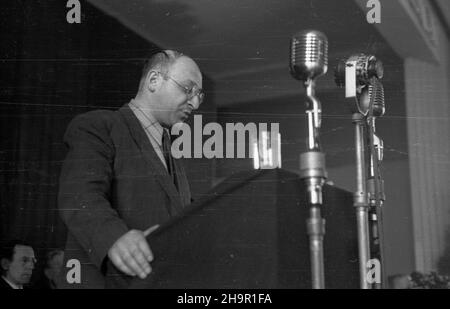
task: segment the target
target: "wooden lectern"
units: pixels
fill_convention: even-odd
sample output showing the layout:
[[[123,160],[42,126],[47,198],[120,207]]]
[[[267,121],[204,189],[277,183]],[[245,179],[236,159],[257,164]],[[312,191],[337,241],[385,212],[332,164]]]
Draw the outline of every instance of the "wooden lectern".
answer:
[[[311,281],[308,238],[306,232],[306,221],[308,214],[303,183],[296,174],[279,169],[243,172],[232,176],[206,194],[203,198],[192,204],[176,217],[164,224],[155,232],[147,237],[155,257],[152,267],[153,271],[145,280],[118,275],[117,270],[109,263],[107,274],[107,288],[155,288],[260,289],[283,288],[294,289],[311,287]],[[324,200],[323,215],[326,220],[326,232],[324,240],[325,288],[359,288],[358,258],[356,224],[352,193],[327,185],[324,188]]]

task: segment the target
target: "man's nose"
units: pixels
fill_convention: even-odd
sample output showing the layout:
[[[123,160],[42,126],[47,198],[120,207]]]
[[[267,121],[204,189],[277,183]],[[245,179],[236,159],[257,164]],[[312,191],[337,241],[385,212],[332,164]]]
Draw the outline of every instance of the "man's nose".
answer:
[[[26,268],[30,269],[34,269],[35,267],[36,262],[33,260],[30,261],[25,264],[25,265]]]
[[[192,110],[196,110],[198,109],[200,105],[200,101],[197,95],[195,96],[188,101],[188,104],[191,106]]]
[[[28,263],[25,265],[25,269],[28,270],[33,270],[35,266],[35,264],[33,263]]]

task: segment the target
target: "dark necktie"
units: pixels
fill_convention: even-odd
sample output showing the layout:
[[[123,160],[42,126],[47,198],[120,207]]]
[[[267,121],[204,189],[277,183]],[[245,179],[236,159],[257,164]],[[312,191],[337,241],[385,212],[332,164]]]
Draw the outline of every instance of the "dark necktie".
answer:
[[[163,147],[163,153],[165,160],[168,172],[172,179],[172,180],[176,187],[177,187],[177,185],[175,169],[173,158],[171,154],[171,141],[170,136],[167,131],[166,129],[163,129],[162,143]]]

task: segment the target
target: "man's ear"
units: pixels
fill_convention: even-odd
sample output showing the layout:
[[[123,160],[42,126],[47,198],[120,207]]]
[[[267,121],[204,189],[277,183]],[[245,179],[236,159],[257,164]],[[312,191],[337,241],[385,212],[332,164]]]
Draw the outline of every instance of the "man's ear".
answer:
[[[10,261],[6,258],[2,258],[0,262],[1,268],[2,270],[7,271],[8,271],[10,265]]]
[[[146,83],[146,87],[150,92],[154,92],[159,86],[161,82],[161,74],[158,72],[153,70],[148,72],[145,83]]]

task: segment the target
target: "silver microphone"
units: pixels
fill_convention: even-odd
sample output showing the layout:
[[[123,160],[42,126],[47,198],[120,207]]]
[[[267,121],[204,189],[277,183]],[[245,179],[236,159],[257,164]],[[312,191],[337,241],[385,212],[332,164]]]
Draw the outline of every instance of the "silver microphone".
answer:
[[[307,233],[309,238],[312,287],[316,289],[320,288],[324,288],[324,271],[323,248],[323,240],[325,232],[325,220],[321,217],[322,193],[322,188],[327,177],[327,173],[325,167],[325,156],[321,151],[320,142],[321,112],[321,105],[319,100],[315,96],[315,78],[326,73],[328,68],[328,41],[325,35],[319,31],[311,30],[306,30],[298,33],[293,36],[291,40],[290,61],[290,72],[294,78],[303,81],[306,96],[308,132],[308,150],[300,155],[300,177],[304,182],[306,186],[307,200],[310,206],[309,218],[307,220]]]
[[[317,77],[326,73],[328,68],[328,39],[322,32],[314,30],[306,30],[297,33],[291,39],[290,62],[290,71],[293,77],[299,80],[306,81],[310,79],[314,79]]]
[[[346,69],[350,64],[350,62],[355,62],[355,66],[356,82],[359,85],[366,85],[370,83],[371,78],[375,77],[382,80],[384,73],[383,63],[379,60],[373,55],[368,55],[361,53],[352,55],[349,58],[340,60],[335,68],[335,80],[336,84],[340,87],[347,86],[345,85],[346,73]]]
[[[383,78],[384,70],[382,62],[373,55],[360,54],[352,54],[349,58],[339,61],[334,71],[336,84],[340,87],[345,87],[345,94],[352,113],[359,113],[367,117],[371,101],[373,103],[373,116],[378,117],[384,115],[384,90],[380,80]]]

